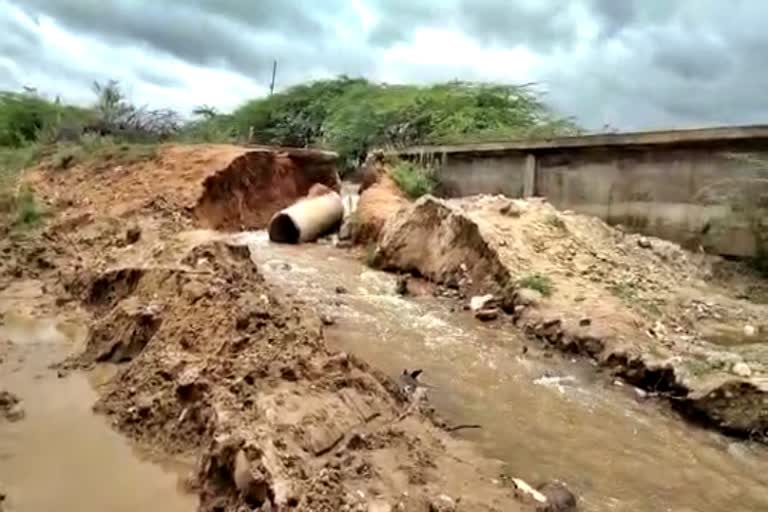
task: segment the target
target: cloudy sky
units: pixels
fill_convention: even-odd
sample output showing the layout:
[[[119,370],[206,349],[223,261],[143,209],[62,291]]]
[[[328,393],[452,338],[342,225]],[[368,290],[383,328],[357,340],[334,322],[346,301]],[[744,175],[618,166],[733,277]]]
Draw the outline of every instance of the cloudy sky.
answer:
[[[344,74],[389,82],[430,82],[455,79],[516,83],[537,81],[553,107],[589,128],[649,129],[768,121],[768,33],[765,26],[768,4],[765,0],[0,0],[0,89],[19,89],[24,85],[83,104],[91,101],[90,82],[113,78],[122,81],[134,102],[158,107],[171,106],[185,113],[198,104],[211,104],[227,111],[250,97],[266,94],[274,58],[279,61],[277,84],[279,89],[303,80]]]

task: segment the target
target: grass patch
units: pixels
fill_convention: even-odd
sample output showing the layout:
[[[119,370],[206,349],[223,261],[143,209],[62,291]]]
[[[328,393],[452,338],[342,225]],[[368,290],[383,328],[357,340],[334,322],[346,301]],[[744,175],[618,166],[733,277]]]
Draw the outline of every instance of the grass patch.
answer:
[[[15,212],[13,225],[18,228],[25,229],[30,229],[38,226],[46,215],[46,211],[38,201],[32,189],[28,187],[24,187],[19,192],[14,199],[14,210]]]
[[[637,290],[629,283],[619,283],[612,285],[609,289],[613,295],[625,301],[635,303],[638,299]]]
[[[157,156],[158,144],[152,143],[134,143],[118,142],[108,136],[84,136],[80,142],[58,144],[50,160],[50,167],[56,170],[64,170],[72,167],[77,164],[105,163],[111,166],[127,165],[154,160]]]
[[[538,291],[540,293],[545,297],[551,296],[554,291],[554,285],[550,277],[536,273],[525,276],[517,281],[517,286],[521,288],[527,288]]]
[[[432,194],[437,185],[437,181],[433,170],[410,163],[400,161],[394,168],[392,172],[392,178],[398,186],[406,195],[412,199],[416,199],[424,195]]]
[[[645,312],[652,316],[657,318],[662,316],[662,311],[663,301],[659,305],[658,301],[645,300],[640,297],[637,289],[629,282],[613,284],[609,289],[612,294],[631,306],[641,307]]]

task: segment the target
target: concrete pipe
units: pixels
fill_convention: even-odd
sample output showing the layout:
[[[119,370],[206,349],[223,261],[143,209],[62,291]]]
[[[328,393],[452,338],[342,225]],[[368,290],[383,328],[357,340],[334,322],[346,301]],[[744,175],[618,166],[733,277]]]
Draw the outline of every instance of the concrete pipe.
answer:
[[[341,197],[337,192],[329,189],[326,193],[319,195],[311,195],[301,199],[289,207],[275,214],[270,221],[268,229],[270,240],[279,243],[296,243],[313,241],[339,225],[343,217],[344,209]]]

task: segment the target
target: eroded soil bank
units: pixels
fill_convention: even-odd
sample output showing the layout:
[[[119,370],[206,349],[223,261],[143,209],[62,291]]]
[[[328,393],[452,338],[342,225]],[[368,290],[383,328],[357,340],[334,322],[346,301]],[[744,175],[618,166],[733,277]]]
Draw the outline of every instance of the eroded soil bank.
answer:
[[[702,254],[690,253],[669,242],[628,234],[593,218],[558,211],[543,200],[512,200],[499,195],[442,200],[427,196],[411,204],[404,204],[401,196],[394,194],[388,202],[397,206],[397,215],[390,215],[382,226],[380,218],[357,215],[358,232],[376,234],[370,256],[371,263],[382,268],[416,274],[454,290],[467,301],[470,296],[493,295],[487,306],[493,312],[505,312],[525,333],[565,352],[586,355],[648,393],[664,396],[685,416],[737,437],[765,440],[768,423],[768,351],[768,306],[759,300],[767,286],[764,280],[740,265]],[[391,187],[385,177],[362,193],[359,212],[364,215],[369,198],[380,204]]]
[[[74,169],[68,174],[41,168],[29,177],[56,215],[44,229],[6,236],[0,249],[7,256],[0,267],[0,285],[7,290],[27,279],[40,283],[40,295],[51,298],[45,309],[36,310],[24,297],[11,294],[11,310],[26,308],[28,317],[41,320],[78,313],[88,328],[83,350],[65,359],[70,350],[46,352],[53,358],[38,369],[42,379],[79,379],[83,372],[111,370],[100,382],[95,409],[146,453],[192,462],[192,469],[182,482],[199,496],[199,509],[223,511],[258,510],[533,510],[502,477],[502,463],[480,454],[474,445],[450,435],[426,405],[401,390],[395,380],[375,370],[358,357],[328,349],[317,313],[275,293],[254,265],[247,247],[230,245],[207,233],[188,230],[201,222],[194,207],[204,195],[198,185],[152,187],[153,178],[173,175],[172,166],[185,176],[216,176],[231,163],[229,150],[178,165],[171,154],[196,155],[200,148],[166,148],[160,161],[146,165],[147,177],[117,169]],[[24,487],[1,483],[24,495],[8,497],[9,504],[30,502]],[[233,195],[250,196],[249,182],[232,180]],[[14,351],[20,341],[5,333],[5,341]],[[133,503],[132,508],[157,508]],[[239,203],[245,212],[254,205]],[[76,200],[72,193],[88,191]],[[97,213],[95,205],[110,207]],[[278,202],[264,202],[270,209]],[[5,316],[6,329],[13,322]],[[292,191],[279,200],[288,201]]]

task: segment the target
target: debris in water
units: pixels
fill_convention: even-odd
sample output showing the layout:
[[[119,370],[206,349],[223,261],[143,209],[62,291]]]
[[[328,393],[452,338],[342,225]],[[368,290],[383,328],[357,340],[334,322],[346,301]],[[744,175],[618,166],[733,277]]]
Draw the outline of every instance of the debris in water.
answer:
[[[546,496],[534,488],[522,479],[516,478],[512,478],[512,481],[516,489],[520,491],[524,495],[531,498],[537,502],[542,504],[546,504],[547,500]]]
[[[419,386],[420,384],[417,379],[422,372],[421,368],[410,372],[406,369],[404,369],[402,374],[398,378],[401,391],[408,396],[413,394]]]

